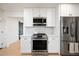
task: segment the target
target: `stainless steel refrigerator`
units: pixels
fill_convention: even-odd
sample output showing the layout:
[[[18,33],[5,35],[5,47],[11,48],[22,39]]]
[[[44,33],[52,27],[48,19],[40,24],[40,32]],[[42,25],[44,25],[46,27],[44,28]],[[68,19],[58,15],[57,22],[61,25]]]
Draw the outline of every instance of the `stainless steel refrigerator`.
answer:
[[[79,17],[61,17],[61,24],[60,22],[61,26],[61,30],[60,28],[61,32],[60,34],[61,38],[60,36],[61,41],[59,42],[61,42],[60,45],[60,54],[63,55],[72,55],[70,56],[75,55],[73,56],[78,55],[79,55],[79,51],[78,53],[79,49]]]

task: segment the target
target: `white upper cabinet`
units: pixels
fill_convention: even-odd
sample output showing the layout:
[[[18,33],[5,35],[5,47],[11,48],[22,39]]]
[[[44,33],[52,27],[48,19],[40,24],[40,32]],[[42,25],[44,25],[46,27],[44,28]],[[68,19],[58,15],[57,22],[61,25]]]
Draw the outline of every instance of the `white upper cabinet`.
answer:
[[[32,8],[25,8],[24,11],[24,26],[30,27],[33,26],[33,17],[32,12]]]
[[[39,8],[33,8],[32,11],[33,13],[33,17],[39,17],[40,16],[39,12]]]
[[[25,8],[24,11],[24,26],[30,27],[33,26],[33,17],[45,17],[47,21],[47,25],[45,26],[50,27],[55,27],[55,8]]]
[[[40,8],[40,17],[47,17],[47,8]]]
[[[73,12],[74,9],[73,9],[71,4],[61,4],[60,7],[60,15],[63,16],[73,16],[74,15]]]
[[[55,8],[47,8],[47,27],[55,27]]]
[[[46,12],[47,14],[46,9],[47,8],[35,8],[31,9],[33,10],[33,17],[46,17]]]

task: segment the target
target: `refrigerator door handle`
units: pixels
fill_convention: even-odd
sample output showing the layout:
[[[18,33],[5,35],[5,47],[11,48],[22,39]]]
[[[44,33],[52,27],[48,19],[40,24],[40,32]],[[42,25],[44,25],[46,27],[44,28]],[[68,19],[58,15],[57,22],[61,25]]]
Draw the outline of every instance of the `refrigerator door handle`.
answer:
[[[72,32],[74,32],[73,25],[74,27],[73,23],[73,21],[70,25],[70,33],[71,37],[74,37],[74,33]]]
[[[67,32],[65,33],[69,34],[69,27],[66,27]]]
[[[68,34],[69,32],[69,27],[63,27],[63,33]]]

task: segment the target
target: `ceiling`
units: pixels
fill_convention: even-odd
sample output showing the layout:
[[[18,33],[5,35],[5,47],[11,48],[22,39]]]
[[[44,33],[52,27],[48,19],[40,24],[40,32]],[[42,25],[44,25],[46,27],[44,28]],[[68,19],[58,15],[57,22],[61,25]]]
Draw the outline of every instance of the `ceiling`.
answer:
[[[0,3],[0,8],[4,10],[15,9],[22,9],[28,7],[52,7],[60,5],[57,3]]]

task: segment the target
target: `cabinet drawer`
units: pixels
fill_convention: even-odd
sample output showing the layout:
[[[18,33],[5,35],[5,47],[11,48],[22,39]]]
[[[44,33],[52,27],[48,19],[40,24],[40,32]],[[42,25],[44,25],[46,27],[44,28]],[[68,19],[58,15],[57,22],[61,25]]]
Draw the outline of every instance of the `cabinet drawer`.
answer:
[[[31,42],[31,38],[29,37],[25,37],[25,38],[21,40],[21,52],[24,53],[31,53],[31,47],[32,49],[31,44],[32,46]]]
[[[59,45],[60,47],[58,39],[54,37],[50,37],[48,40],[48,52],[51,53],[55,53],[59,51]]]

